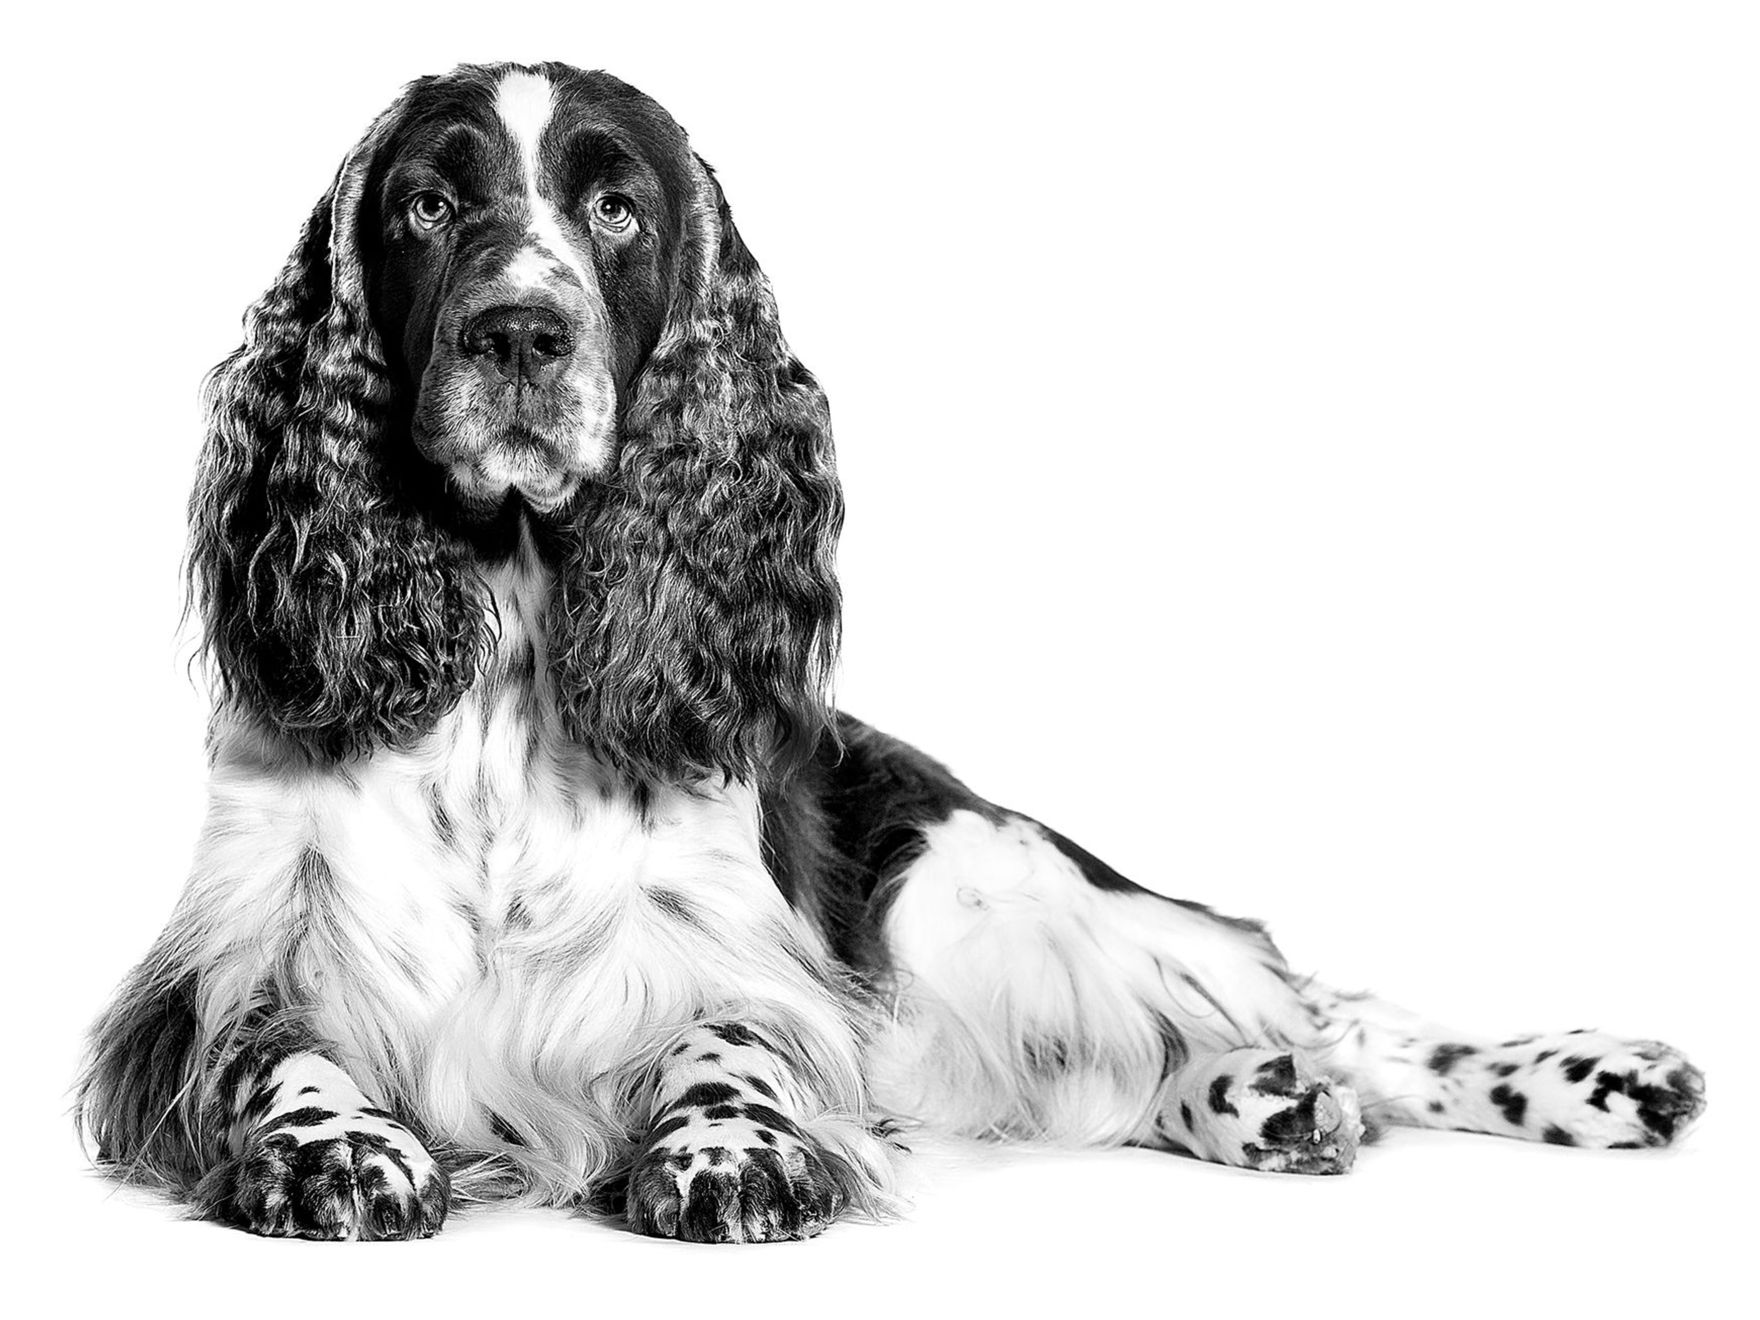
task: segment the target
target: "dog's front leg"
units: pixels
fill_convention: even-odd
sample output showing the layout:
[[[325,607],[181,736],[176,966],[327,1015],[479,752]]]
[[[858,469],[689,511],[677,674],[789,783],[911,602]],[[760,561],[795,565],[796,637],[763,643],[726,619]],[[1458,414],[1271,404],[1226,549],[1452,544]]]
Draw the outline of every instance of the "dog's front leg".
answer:
[[[845,1208],[848,1177],[841,1160],[801,1126],[808,1093],[797,1072],[761,1030],[728,1020],[694,1026],[661,1060],[653,1093],[650,1128],[631,1173],[628,1198],[629,1222],[641,1233],[708,1242],[751,1242],[807,1238],[819,1233]]]
[[[402,1239],[433,1236],[445,1220],[449,1198],[448,1176],[409,1130],[365,1095],[349,1076],[300,1027],[273,1021],[246,1023],[214,1061],[203,1118],[228,1155],[197,1190],[197,1200],[207,1212],[263,1235],[329,1239]]]

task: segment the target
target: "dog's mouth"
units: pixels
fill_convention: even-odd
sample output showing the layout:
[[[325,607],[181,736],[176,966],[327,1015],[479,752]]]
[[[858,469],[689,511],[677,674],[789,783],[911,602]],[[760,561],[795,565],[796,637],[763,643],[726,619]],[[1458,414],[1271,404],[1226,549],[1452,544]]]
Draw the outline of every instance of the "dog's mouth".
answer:
[[[433,362],[423,376],[411,422],[411,435],[418,453],[448,476],[448,485],[458,502],[473,513],[500,507],[514,494],[539,513],[554,513],[573,501],[587,478],[608,468],[614,450],[615,392],[603,367],[594,359],[577,360],[574,370],[539,383],[508,382],[452,355]]]

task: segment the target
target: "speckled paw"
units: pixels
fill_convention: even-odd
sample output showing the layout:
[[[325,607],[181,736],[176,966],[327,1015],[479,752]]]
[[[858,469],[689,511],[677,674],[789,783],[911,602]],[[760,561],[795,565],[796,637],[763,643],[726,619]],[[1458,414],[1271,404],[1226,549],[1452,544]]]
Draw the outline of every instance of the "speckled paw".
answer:
[[[823,1231],[843,1208],[843,1197],[814,1141],[786,1116],[763,1104],[743,1104],[719,1096],[714,1104],[681,1106],[657,1124],[630,1175],[627,1210],[630,1225],[644,1234],[713,1243],[761,1242],[809,1238]]]
[[[1364,1131],[1357,1100],[1351,1088],[1313,1074],[1299,1057],[1286,1054],[1266,1061],[1249,1077],[1242,1078],[1236,1102],[1245,1128],[1251,1133],[1242,1143],[1242,1164],[1261,1171],[1332,1175],[1350,1170]]]
[[[242,1226],[261,1235],[326,1240],[394,1240],[434,1236],[445,1221],[451,1195],[447,1175],[407,1129],[383,1111],[370,1109],[343,1114],[313,1107],[273,1116],[252,1133],[235,1168],[226,1213]]]

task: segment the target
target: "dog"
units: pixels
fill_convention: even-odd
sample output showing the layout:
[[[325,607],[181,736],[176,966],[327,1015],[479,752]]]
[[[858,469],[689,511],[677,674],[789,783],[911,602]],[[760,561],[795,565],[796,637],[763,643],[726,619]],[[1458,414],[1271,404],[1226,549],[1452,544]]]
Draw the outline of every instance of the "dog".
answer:
[[[1300,1174],[1345,1173],[1374,1123],[1454,1128],[1585,1147],[1666,1146],[1703,1110],[1703,1077],[1670,1046],[1583,1031],[1490,1041],[1293,974],[1261,925],[1143,889],[1052,828],[981,798],[928,756],[828,707],[841,607],[832,556],[843,513],[824,394],[783,342],[774,299],[713,174],[662,107],[610,75],[547,64],[463,68],[412,83],[348,154],[275,283],[247,316],[245,342],[209,379],[207,436],[191,504],[190,580],[214,680],[210,804],[192,875],[163,933],[93,1028],[77,1116],[94,1158],[118,1176],[164,1189],[199,1213],[270,1237],[405,1239],[432,1236],[457,1206],[503,1198],[621,1213],[639,1233],[718,1243],[807,1238],[845,1214],[896,1214],[901,1135],[914,1125],[971,1136],[1162,1148],[1245,1169]]]

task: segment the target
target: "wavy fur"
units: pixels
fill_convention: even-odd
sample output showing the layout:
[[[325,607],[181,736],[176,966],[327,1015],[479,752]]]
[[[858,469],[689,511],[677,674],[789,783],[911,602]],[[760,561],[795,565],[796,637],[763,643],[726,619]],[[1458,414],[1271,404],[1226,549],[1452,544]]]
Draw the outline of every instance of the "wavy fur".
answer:
[[[716,224],[696,242],[711,245],[707,279],[686,281],[626,413],[618,469],[582,525],[578,547],[560,577],[555,645],[560,708],[578,737],[607,759],[645,778],[674,782],[718,773],[742,780],[780,773],[810,754],[829,723],[826,687],[838,644],[840,596],[832,561],[843,512],[824,394],[784,343],[770,286],[736,230],[720,187],[705,167],[701,177]]]
[[[246,316],[246,343],[212,373],[207,389],[208,435],[191,501],[190,582],[205,623],[205,647],[220,680],[222,696],[314,752],[335,757],[381,745],[401,745],[429,729],[471,684],[485,643],[483,607],[465,549],[416,508],[399,469],[412,466],[391,438],[392,387],[364,297],[358,240],[361,200],[372,157],[399,109],[393,107],[356,147],[310,218],[280,278]]]

